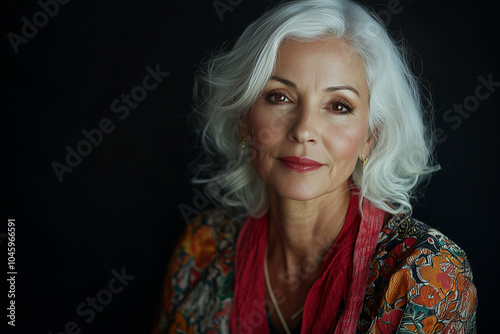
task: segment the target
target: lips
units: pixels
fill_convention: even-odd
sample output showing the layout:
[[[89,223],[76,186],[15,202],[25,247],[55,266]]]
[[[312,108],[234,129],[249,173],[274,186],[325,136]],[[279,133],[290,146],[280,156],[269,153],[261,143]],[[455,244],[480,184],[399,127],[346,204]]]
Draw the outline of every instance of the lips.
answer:
[[[287,156],[285,157],[281,157],[277,159],[286,167],[296,172],[301,173],[305,173],[313,171],[322,168],[323,164],[313,160],[306,158],[294,156]]]

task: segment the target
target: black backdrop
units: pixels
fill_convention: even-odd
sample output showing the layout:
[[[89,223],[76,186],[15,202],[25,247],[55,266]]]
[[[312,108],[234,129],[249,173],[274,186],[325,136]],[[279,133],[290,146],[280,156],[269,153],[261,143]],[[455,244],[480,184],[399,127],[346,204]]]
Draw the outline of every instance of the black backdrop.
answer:
[[[0,231],[2,268],[1,309],[8,313],[7,258],[7,219],[16,219],[16,327],[7,326],[8,317],[0,317],[8,333],[61,333],[149,333],[153,322],[172,243],[185,223],[177,207],[182,203],[192,206],[194,192],[187,180],[185,166],[197,154],[191,147],[192,135],[186,123],[186,115],[189,111],[193,74],[209,50],[231,43],[251,21],[271,5],[274,1],[226,0],[217,1],[227,10],[219,16],[212,0],[180,1],[66,1],[47,7],[51,15],[40,14],[43,4],[55,1],[6,1],[2,2],[2,62],[4,135],[4,211]],[[415,58],[415,67],[433,94],[441,143],[438,149],[438,160],[444,168],[434,176],[425,196],[415,208],[415,216],[442,231],[466,250],[471,261],[479,294],[478,328],[480,333],[495,328],[495,317],[500,309],[497,303],[495,250],[497,229],[496,200],[500,80],[498,44],[499,36],[493,8],[484,1],[471,2],[391,0],[371,3],[384,17],[392,34],[407,40]],[[81,159],[70,158],[71,169],[60,170],[66,164],[67,149],[83,151]],[[92,134],[95,145],[85,145],[85,130]],[[488,87],[478,88],[484,80],[496,82]],[[53,163],[58,162],[62,180],[55,173]],[[94,311],[90,311],[92,299],[98,297]],[[125,100],[131,93],[139,102]]]

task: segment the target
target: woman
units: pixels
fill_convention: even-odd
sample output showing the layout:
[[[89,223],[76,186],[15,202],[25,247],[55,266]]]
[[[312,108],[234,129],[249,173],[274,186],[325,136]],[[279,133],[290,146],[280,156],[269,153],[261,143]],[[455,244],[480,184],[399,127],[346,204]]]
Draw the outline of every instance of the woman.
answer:
[[[438,168],[432,161],[432,131],[425,123],[427,113],[423,108],[417,81],[411,73],[401,50],[389,37],[380,21],[354,2],[337,0],[306,0],[288,2],[265,14],[248,27],[230,51],[216,56],[208,62],[196,88],[196,121],[207,160],[196,163],[194,183],[205,184],[204,192],[217,201],[219,208],[202,213],[189,224],[174,253],[168,269],[162,310],[154,333],[449,333],[475,333],[476,292],[469,263],[464,252],[441,233],[410,217],[412,194],[418,184]]]

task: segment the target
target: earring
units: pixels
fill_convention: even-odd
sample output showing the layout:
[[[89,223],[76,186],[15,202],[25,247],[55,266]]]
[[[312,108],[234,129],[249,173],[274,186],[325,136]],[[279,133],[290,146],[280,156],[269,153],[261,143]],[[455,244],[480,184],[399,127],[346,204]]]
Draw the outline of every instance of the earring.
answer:
[[[245,149],[247,146],[247,139],[246,137],[242,137],[241,140],[241,148]]]
[[[368,160],[368,155],[366,158],[363,154],[361,157],[362,162],[363,162],[362,167],[364,170],[365,165]]]

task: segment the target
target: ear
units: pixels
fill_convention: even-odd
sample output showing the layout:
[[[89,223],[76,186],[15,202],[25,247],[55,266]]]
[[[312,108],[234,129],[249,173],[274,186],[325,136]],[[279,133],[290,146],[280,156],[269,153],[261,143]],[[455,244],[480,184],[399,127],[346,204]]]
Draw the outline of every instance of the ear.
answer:
[[[250,123],[248,120],[249,116],[249,112],[245,112],[239,117],[238,122],[238,132],[240,136],[240,137],[249,138],[251,133],[250,130]]]
[[[373,133],[369,131],[368,131],[366,136],[364,140],[365,140],[360,151],[360,154],[365,157],[369,157],[372,149],[375,143],[375,141],[379,131],[376,129]],[[360,155],[360,160],[362,160],[361,156]]]

